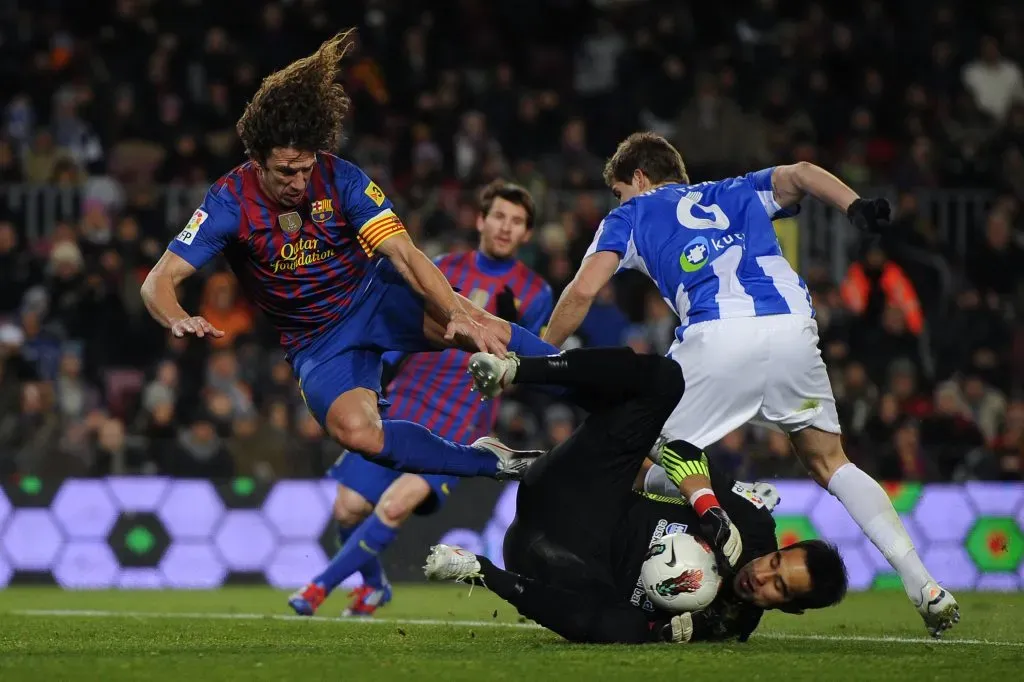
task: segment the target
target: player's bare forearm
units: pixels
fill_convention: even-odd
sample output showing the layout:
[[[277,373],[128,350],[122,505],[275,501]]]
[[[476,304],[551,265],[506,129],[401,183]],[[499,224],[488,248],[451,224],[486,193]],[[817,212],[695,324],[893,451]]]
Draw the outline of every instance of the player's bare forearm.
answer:
[[[852,202],[859,198],[858,194],[837,177],[819,166],[806,162],[800,162],[795,164],[776,167],[772,175],[773,192],[776,200],[782,208],[796,205],[804,196],[809,195],[838,209],[845,213]]]
[[[464,312],[461,302],[445,276],[426,255],[415,246],[409,237],[403,234],[387,240],[378,247],[378,251],[390,260],[410,286],[429,303],[444,311],[449,320],[458,312]]]
[[[542,336],[543,340],[557,347],[562,346],[566,340],[581,325],[595,298],[580,291],[573,281],[563,292],[553,311],[549,324]]]
[[[561,346],[570,335],[576,331],[584,319],[598,293],[610,281],[621,261],[619,254],[611,251],[598,251],[586,257],[571,283],[563,292],[553,312],[548,326],[543,336],[544,340],[556,346]]]
[[[140,292],[144,303],[151,316],[164,327],[169,328],[176,322],[189,317],[188,313],[182,308],[178,300],[176,290],[177,285],[195,270],[183,259],[170,252],[166,252],[149,273],[142,285]]]

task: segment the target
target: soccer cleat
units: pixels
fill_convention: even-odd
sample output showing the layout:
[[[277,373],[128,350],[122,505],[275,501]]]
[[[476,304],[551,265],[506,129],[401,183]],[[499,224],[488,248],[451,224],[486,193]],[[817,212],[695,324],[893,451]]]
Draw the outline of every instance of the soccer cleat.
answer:
[[[299,615],[308,616],[314,615],[317,609],[323,602],[326,598],[327,594],[324,587],[315,583],[311,583],[292,594],[288,601],[289,606]]]
[[[362,585],[351,592],[349,596],[352,600],[347,608],[341,614],[346,617],[368,617],[373,615],[375,611],[389,603],[392,598],[392,589],[390,585],[384,585],[381,589],[368,585]]]
[[[496,438],[487,436],[476,440],[471,447],[488,451],[498,459],[498,471],[494,478],[498,480],[521,480],[533,460],[544,453],[544,451],[533,450],[529,451],[520,451],[509,448]]]
[[[492,399],[500,394],[514,379],[520,360],[515,353],[509,352],[504,359],[489,353],[479,352],[472,354],[467,372],[473,377],[473,388],[481,394],[482,400]]]
[[[959,606],[952,594],[934,582],[929,582],[922,589],[920,602],[914,602],[924,621],[929,633],[932,637],[939,638],[943,631],[950,629],[960,620]]]
[[[424,575],[431,580],[453,580],[457,582],[463,582],[470,579],[482,578],[481,567],[476,555],[464,549],[454,546],[440,544],[431,547],[424,568]]]

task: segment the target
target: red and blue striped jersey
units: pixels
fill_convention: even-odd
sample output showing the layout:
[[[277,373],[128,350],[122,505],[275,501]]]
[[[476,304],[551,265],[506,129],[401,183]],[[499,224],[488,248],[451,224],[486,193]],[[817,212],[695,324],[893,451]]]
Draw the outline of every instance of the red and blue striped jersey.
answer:
[[[288,352],[294,351],[328,328],[342,321],[355,303],[374,250],[385,240],[405,231],[381,189],[356,166],[328,153],[318,153],[304,200],[297,207],[280,207],[261,190],[253,163],[242,164],[215,182],[185,228],[172,240],[168,249],[199,269],[218,254],[224,254],[244,293],[267,317],[280,333],[281,343]]]
[[[387,413],[388,418],[408,420],[425,426],[442,437],[461,443],[468,443],[489,433],[493,427],[499,408],[499,400],[481,402],[479,394],[470,391],[471,383],[467,370],[470,354],[459,350],[451,349],[438,353],[418,353],[410,355],[390,385],[388,397],[392,404]],[[444,255],[435,261],[452,285],[466,297],[492,314],[496,314],[496,296],[508,285],[515,295],[520,325],[538,335],[552,312],[553,300],[551,288],[541,277],[519,261],[512,259],[501,261],[489,258],[477,250],[466,253]],[[388,361],[397,361],[401,354],[396,353],[387,355]]]

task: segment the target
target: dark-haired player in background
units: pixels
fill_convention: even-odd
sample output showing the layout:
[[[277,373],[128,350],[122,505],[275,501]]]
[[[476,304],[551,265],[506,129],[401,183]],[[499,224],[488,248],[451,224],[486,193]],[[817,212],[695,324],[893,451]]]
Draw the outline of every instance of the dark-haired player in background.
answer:
[[[404,474],[381,466],[357,454],[345,452],[327,473],[339,483],[334,508],[342,546],[325,570],[289,599],[289,605],[300,615],[312,615],[330,592],[356,571],[362,573],[363,585],[353,591],[346,615],[369,616],[392,599],[392,589],[381,566],[380,555],[393,541],[402,525],[412,513],[427,514],[437,512],[459,480],[456,476]],[[478,250],[441,256],[436,262],[443,274],[476,305],[509,321],[518,322],[536,335],[547,321],[554,303],[549,285],[515,257],[519,248],[530,239],[535,216],[534,200],[525,188],[498,180],[481,191],[477,228],[481,236]],[[389,417],[423,424],[441,437],[459,443],[471,443],[487,435],[493,427],[499,407],[498,401],[483,402],[473,390],[466,372],[470,356],[452,348],[441,353],[417,353],[403,359],[397,352],[384,359],[394,365],[402,364],[388,390]]]
[[[846,592],[847,580],[843,561],[834,547],[815,539],[778,550],[770,504],[740,485],[709,461],[711,486],[728,518],[700,513],[680,499],[658,498],[632,491],[634,484],[665,420],[685,391],[682,369],[669,358],[637,354],[629,348],[575,349],[550,357],[517,358],[512,383],[565,385],[590,415],[571,437],[534,461],[525,472],[517,493],[516,517],[505,536],[504,557],[508,571],[497,568],[490,560],[444,544],[433,547],[425,568],[428,578],[448,580],[477,580],[517,608],[520,613],[572,641],[602,643],[685,642],[699,640],[747,639],[767,608],[797,613],[838,603]],[[697,614],[675,615],[657,610],[647,599],[638,577],[650,547],[666,534],[685,531],[717,544],[723,520],[730,520],[743,536],[743,550],[732,560],[738,571],[728,571],[714,603]],[[698,462],[701,451],[685,441],[672,441],[665,446]],[[470,362],[472,369],[482,356],[477,353]]]
[[[175,287],[219,254],[224,254],[245,293],[277,328],[307,405],[329,434],[344,447],[403,470],[464,475],[500,475],[516,465],[485,443],[472,446],[453,443],[410,421],[380,418],[378,407],[383,352],[394,350],[414,352],[454,347],[491,350],[504,355],[506,348],[540,355],[556,351],[517,325],[505,322],[457,295],[438,268],[414,245],[386,196],[359,168],[327,152],[338,147],[350,98],[336,81],[348,42],[347,32],[325,42],[316,52],[267,77],[245,110],[236,127],[250,159],[214,183],[203,202],[145,280],[141,292],[149,313],[175,335],[223,335],[202,317],[189,315],[179,304]]]

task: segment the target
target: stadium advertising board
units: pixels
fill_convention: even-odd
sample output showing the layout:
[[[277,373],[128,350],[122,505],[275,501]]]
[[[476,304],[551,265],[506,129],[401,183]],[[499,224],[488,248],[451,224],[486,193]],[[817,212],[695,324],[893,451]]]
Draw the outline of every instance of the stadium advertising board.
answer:
[[[290,590],[319,571],[338,545],[330,513],[336,484],[328,480],[287,480],[265,485],[248,478],[217,482],[146,477],[46,481],[30,477],[5,484],[0,492],[0,584],[55,583],[68,588],[212,588],[231,583],[265,583]],[[1016,591],[1024,588],[1024,484],[980,483],[962,484],[903,484],[886,486],[927,566],[941,583],[952,590]],[[465,482],[438,515],[414,518],[384,559],[392,581],[422,580],[421,567],[429,545],[442,541],[462,546],[500,561],[502,541],[515,510],[515,486],[474,479]],[[835,499],[808,481],[778,482],[782,502],[775,510],[781,544],[817,536],[837,543],[846,560],[853,590],[893,588],[900,584],[888,566]]]

